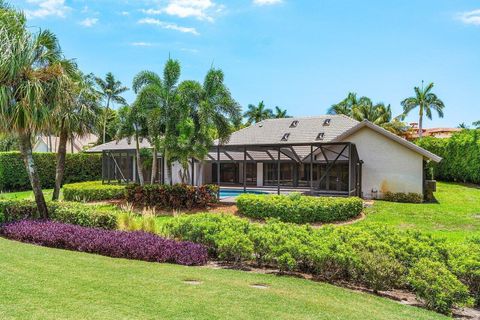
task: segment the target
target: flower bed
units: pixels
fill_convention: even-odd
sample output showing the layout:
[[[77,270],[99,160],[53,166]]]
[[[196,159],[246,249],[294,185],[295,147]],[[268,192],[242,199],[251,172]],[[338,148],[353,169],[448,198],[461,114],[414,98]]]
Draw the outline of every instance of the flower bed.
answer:
[[[134,232],[114,231],[95,228],[89,228],[49,221],[22,221],[8,224],[0,228],[0,234],[9,239],[50,247],[98,254],[111,257],[141,260],[155,262],[166,262],[187,265],[204,265],[207,261],[207,249],[202,245],[189,242],[181,242],[167,239],[144,232]]]
[[[63,196],[64,200],[69,201],[80,201],[84,202],[93,201],[100,201],[104,200],[123,199],[125,196],[125,185],[104,184],[100,181],[91,181],[87,182],[78,183],[70,184],[65,184],[63,187]]]
[[[182,184],[168,185],[154,184],[145,186],[135,185],[128,185],[126,188],[126,200],[136,206],[151,207],[156,207],[164,209],[183,209],[204,208],[213,203],[217,202],[218,186],[212,185],[203,185],[198,187]]]
[[[269,218],[277,218],[284,222],[303,223],[310,223],[321,222],[326,223],[340,221],[345,221],[353,218],[359,216],[363,208],[363,201],[359,198],[354,197],[344,198],[301,196],[300,194],[284,195],[264,195],[244,194],[237,197],[236,203],[240,213],[248,217],[264,219]]]

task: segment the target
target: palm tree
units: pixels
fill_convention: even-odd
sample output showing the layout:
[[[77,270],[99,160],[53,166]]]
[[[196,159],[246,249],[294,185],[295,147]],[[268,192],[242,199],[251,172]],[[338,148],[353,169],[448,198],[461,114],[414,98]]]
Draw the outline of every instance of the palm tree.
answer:
[[[178,159],[183,164],[184,172],[188,172],[188,157],[196,158],[200,163],[200,171],[202,171],[203,161],[214,143],[216,137],[220,143],[225,143],[229,138],[234,129],[233,125],[241,115],[241,108],[237,102],[233,99],[230,92],[224,83],[224,75],[222,70],[212,68],[208,71],[202,84],[196,81],[184,81],[178,86],[180,108],[186,117],[181,122],[178,143]]]
[[[41,217],[48,218],[48,212],[39,177],[32,154],[32,137],[42,132],[50,121],[54,102],[51,98],[55,96],[52,91],[57,81],[63,76],[62,57],[60,48],[57,39],[54,34],[47,30],[42,30],[35,33],[29,32],[26,27],[26,19],[24,15],[13,10],[1,1],[0,6],[0,42],[2,46],[2,52],[0,56],[0,129],[3,133],[14,134],[18,137],[19,147],[32,188],[39,213]]]
[[[422,80],[422,88],[416,87],[414,88],[415,96],[407,98],[401,102],[402,107],[403,105],[404,110],[403,114],[406,116],[411,111],[417,107],[419,108],[419,118],[418,135],[420,140],[422,138],[423,120],[424,115],[431,120],[432,118],[432,110],[437,112],[438,116],[442,119],[444,115],[443,110],[445,107],[443,101],[438,98],[437,95],[431,92],[434,86],[434,82],[430,83],[424,88]]]
[[[275,108],[275,112],[274,117],[278,119],[279,118],[290,118],[290,116],[286,113],[289,112],[285,109],[281,109],[280,107],[276,106]]]
[[[116,80],[115,76],[109,71],[104,79],[97,77],[96,76],[95,80],[103,99],[106,103],[103,116],[102,143],[106,143],[106,137],[107,121],[109,113],[110,104],[116,103],[126,105],[126,100],[120,95],[128,90],[128,88],[122,85],[120,81]]]
[[[341,114],[349,116],[352,116],[353,110],[360,104],[360,100],[357,98],[357,94],[352,92],[350,92],[345,99],[338,103],[333,105],[328,109],[327,113],[330,114]]]
[[[164,158],[167,164],[167,174],[170,185],[172,182],[172,177],[171,166],[173,159],[170,154],[175,143],[175,138],[177,135],[178,120],[180,116],[177,100],[177,85],[181,72],[180,63],[176,60],[169,58],[166,63],[163,72],[163,78],[151,71],[141,71],[134,79],[133,84],[133,88],[137,96],[136,104],[148,114],[147,118],[148,135],[153,148],[152,177],[156,175],[157,150],[162,149]]]
[[[480,120],[478,121],[476,121],[471,124],[476,127],[478,129],[480,129]]]
[[[245,112],[244,117],[248,118],[247,119],[247,125],[250,125],[254,123],[257,123],[266,119],[270,119],[274,117],[273,115],[273,111],[271,109],[267,109],[263,101],[260,101],[257,107],[256,105],[250,104],[249,103],[247,112]]]
[[[98,112],[100,111],[98,103],[100,98],[95,89],[90,77],[82,75],[80,71],[76,70],[74,74],[66,78],[62,87],[60,88],[57,100],[57,106],[53,114],[54,121],[52,124],[59,137],[59,142],[57,156],[55,185],[52,197],[52,200],[58,200],[61,186],[62,185],[65,168],[66,148],[68,139],[74,139],[74,137],[81,137],[93,132]]]
[[[360,121],[367,120],[373,123],[378,125],[382,125],[391,121],[392,117],[391,107],[390,105],[386,106],[382,103],[378,103],[374,105],[370,99],[366,97],[362,97],[359,101],[358,105],[355,105],[352,110],[352,116],[355,120]]]

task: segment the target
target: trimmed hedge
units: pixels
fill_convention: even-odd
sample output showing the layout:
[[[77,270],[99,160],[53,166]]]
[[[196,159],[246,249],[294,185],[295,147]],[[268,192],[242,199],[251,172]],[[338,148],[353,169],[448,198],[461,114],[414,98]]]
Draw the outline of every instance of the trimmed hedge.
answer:
[[[401,193],[386,192],[384,195],[383,200],[387,201],[405,203],[422,203],[423,201],[423,195],[416,193]]]
[[[63,187],[63,196],[64,200],[69,201],[78,201],[82,202],[121,199],[125,198],[125,185],[104,184],[100,181],[90,181],[88,182],[84,182],[69,184],[65,184]]]
[[[428,137],[423,138],[414,142],[419,146],[432,152],[444,158],[439,164],[431,162],[427,165],[432,172],[435,179],[445,181],[467,182],[480,184],[480,130],[463,130],[454,134],[451,138],[443,139]]]
[[[116,229],[118,224],[117,219],[117,211],[112,207],[89,205],[72,202],[48,202],[47,204],[49,211],[50,219],[56,221],[74,224],[86,227],[94,227],[106,229]],[[40,218],[36,203],[30,200],[0,200],[0,216],[3,216],[0,222],[8,223],[23,220],[34,220]]]
[[[30,183],[20,152],[0,152],[0,191],[14,191],[31,190]],[[101,179],[101,155],[95,154],[78,153],[78,154],[66,154],[65,176],[64,183],[68,183],[97,180]],[[41,182],[43,188],[53,188],[55,183],[56,153],[34,153],[33,155],[35,164],[39,173]]]
[[[166,185],[157,184],[141,186],[136,184],[126,186],[126,201],[136,206],[151,207],[156,207],[164,209],[182,209],[205,208],[209,205],[218,201],[218,186],[214,185],[203,185],[198,187],[184,184]]]
[[[167,262],[185,265],[204,265],[207,261],[207,250],[203,245],[186,242],[179,242],[162,238],[152,234],[141,232],[133,232],[115,231],[93,228],[89,228],[49,221],[22,221],[5,225],[0,228],[0,234],[9,239],[50,247],[98,254],[111,257],[141,260],[155,262]]]
[[[265,195],[243,194],[237,197],[236,202],[239,212],[247,217],[260,219],[271,218],[277,218],[282,221],[286,222],[301,223],[308,223],[321,222],[326,223],[338,221],[345,221],[358,216],[361,212],[363,208],[363,202],[360,198],[352,197],[347,198],[300,196],[299,194],[285,195]]]
[[[329,282],[346,282],[363,285],[374,290],[407,289],[426,301],[426,306],[439,312],[449,314],[452,307],[471,305],[473,296],[478,299],[480,255],[480,242],[474,248],[470,243],[458,246],[448,245],[442,240],[415,231],[403,231],[381,225],[371,224],[364,226],[333,227],[313,228],[308,225],[298,225],[269,220],[263,225],[252,223],[247,220],[230,215],[208,214],[198,214],[174,218],[164,224],[162,233],[176,239],[196,242],[208,246],[210,257],[236,263],[247,262],[274,267],[286,272],[292,271],[312,274],[315,278]]]

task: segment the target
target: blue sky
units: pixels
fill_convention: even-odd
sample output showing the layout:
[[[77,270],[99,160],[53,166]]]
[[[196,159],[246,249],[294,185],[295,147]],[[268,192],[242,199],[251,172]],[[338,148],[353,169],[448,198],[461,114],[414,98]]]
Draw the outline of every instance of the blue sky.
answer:
[[[102,75],[111,70],[127,87],[136,73],[142,70],[162,72],[164,63],[169,55],[182,61],[182,79],[201,80],[211,65],[222,69],[234,97],[243,106],[263,100],[268,107],[281,106],[296,116],[324,114],[330,105],[341,100],[351,91],[391,105],[395,115],[401,112],[400,100],[413,94],[413,87],[423,80],[436,82],[435,91],[446,103],[445,118],[426,122],[428,126],[456,126],[463,121],[468,124],[480,119],[480,104],[477,96],[480,91],[480,2],[464,0],[303,0],[97,0],[17,0],[10,3],[26,11],[31,26],[52,29],[58,36],[67,58],[75,58],[83,71]],[[126,96],[130,102],[135,98],[131,91]],[[413,113],[407,120],[417,121]]]

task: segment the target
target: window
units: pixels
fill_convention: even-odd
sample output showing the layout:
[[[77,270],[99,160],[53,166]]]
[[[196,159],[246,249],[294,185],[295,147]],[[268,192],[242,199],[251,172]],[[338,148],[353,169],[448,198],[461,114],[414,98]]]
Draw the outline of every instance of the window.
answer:
[[[316,138],[317,141],[320,141],[324,139],[324,132],[321,132],[320,134],[319,132]]]
[[[299,121],[295,120],[291,123],[290,128],[294,128],[297,127],[298,123],[298,122]]]
[[[325,119],[323,125],[324,126],[329,126],[331,122],[331,119]]]
[[[290,133],[285,133],[282,138],[281,141],[288,141],[288,139],[290,135]]]

